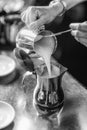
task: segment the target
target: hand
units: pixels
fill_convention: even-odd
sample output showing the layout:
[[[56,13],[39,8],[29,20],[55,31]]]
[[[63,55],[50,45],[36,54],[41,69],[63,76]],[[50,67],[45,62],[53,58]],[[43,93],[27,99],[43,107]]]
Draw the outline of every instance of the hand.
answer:
[[[73,37],[74,36],[76,40],[87,47],[87,21],[86,21],[82,23],[74,23],[70,24],[70,28],[72,29],[71,33]]]
[[[59,2],[58,1],[54,3],[49,5],[50,6],[40,6],[42,7],[38,6],[35,6],[29,7],[23,12],[21,16],[22,16],[22,21],[25,22],[26,25],[30,25],[32,29],[33,27],[34,30],[38,29],[45,24],[47,24],[51,22],[55,19],[55,17],[61,13],[63,9],[63,5]]]

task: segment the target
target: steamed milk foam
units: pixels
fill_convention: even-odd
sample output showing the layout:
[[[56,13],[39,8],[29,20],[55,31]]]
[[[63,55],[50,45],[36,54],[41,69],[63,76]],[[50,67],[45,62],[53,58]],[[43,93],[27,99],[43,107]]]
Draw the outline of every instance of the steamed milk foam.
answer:
[[[53,40],[48,37],[43,37],[43,38],[36,42],[35,41],[34,48],[36,52],[39,56],[43,57],[44,60],[47,67],[48,73],[50,77],[51,75],[51,66],[50,62],[52,53],[54,48],[54,45]]]

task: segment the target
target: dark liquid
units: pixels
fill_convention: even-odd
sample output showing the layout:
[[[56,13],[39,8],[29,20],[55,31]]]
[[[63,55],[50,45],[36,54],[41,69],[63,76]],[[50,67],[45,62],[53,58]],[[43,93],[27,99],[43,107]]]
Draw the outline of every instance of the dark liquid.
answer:
[[[51,115],[57,112],[59,112],[63,105],[64,101],[64,95],[63,91],[61,87],[61,76],[57,77],[56,77],[48,79],[43,80],[42,86],[41,87],[37,87],[34,98],[34,106],[35,106],[37,110],[39,115],[43,115],[46,116]],[[47,85],[48,85],[47,87],[46,84],[47,80],[48,81]],[[46,88],[48,87],[48,89]]]

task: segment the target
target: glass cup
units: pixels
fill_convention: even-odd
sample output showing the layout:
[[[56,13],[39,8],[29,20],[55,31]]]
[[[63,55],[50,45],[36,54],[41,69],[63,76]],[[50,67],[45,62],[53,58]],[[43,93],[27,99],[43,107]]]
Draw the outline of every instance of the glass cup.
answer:
[[[49,116],[56,113],[59,113],[60,109],[63,107],[64,101],[64,95],[63,90],[61,84],[61,80],[63,75],[66,71],[67,69],[61,65],[57,63],[55,65],[55,62],[51,62],[52,75],[49,77],[48,75],[46,65],[44,68],[42,73],[40,73],[40,69],[38,73],[40,74],[37,74],[37,84],[34,91],[33,98],[33,104],[36,110],[38,115],[45,116]]]

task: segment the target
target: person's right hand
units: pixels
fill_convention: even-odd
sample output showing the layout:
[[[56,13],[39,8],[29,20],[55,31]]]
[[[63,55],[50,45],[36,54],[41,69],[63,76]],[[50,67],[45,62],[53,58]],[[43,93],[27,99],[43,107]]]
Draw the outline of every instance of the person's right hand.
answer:
[[[59,2],[58,1],[54,3],[49,5],[50,6],[35,6],[29,7],[23,12],[21,16],[22,16],[22,20],[25,24],[29,26],[35,30],[39,29],[39,28],[45,24],[47,24],[51,22],[55,19],[55,17],[61,13],[63,9],[63,5]]]
[[[72,23],[71,22],[70,27],[72,29],[71,33],[73,37],[74,36],[76,40],[87,47],[87,21],[80,23]]]

